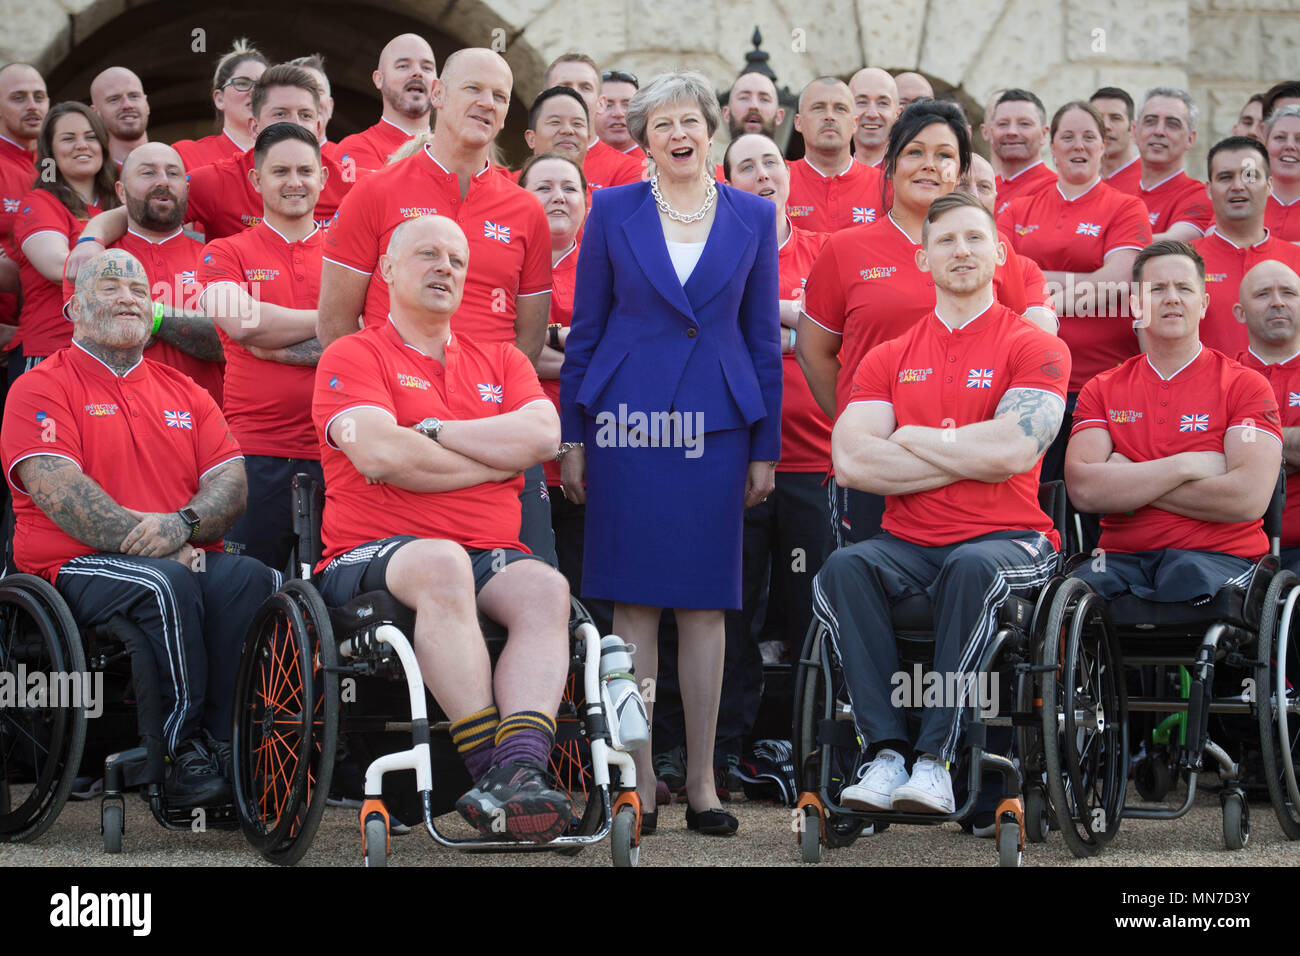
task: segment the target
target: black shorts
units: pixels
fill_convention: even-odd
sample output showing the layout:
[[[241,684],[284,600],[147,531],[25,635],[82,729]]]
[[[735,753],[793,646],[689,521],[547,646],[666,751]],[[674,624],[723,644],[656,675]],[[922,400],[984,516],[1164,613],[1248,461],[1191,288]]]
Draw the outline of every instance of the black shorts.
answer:
[[[397,535],[364,544],[338,556],[329,563],[321,574],[321,596],[327,605],[333,607],[342,606],[360,594],[372,591],[386,590],[386,569],[393,557],[405,544],[420,539],[411,535]],[[485,549],[465,548],[472,565],[476,596],[494,575],[515,561],[528,559],[541,561],[541,557],[514,549]]]

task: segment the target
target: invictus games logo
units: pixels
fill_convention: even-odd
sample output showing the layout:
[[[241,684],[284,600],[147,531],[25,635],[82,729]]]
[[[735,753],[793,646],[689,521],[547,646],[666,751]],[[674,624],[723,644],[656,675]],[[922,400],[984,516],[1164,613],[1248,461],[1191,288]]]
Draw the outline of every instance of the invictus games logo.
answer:
[[[1038,224],[1024,225],[1016,224],[1014,227],[1016,234],[1020,236],[1025,236],[1038,229]]]
[[[1134,423],[1143,417],[1143,412],[1135,410],[1124,410],[1108,409],[1108,417],[1109,421],[1118,424]]]
[[[267,282],[274,281],[280,273],[280,270],[267,268],[258,268],[254,269],[246,269],[245,273],[247,281],[252,282]]]
[[[860,275],[862,279],[867,281],[887,278],[892,276],[897,273],[897,266],[874,266],[860,271]]]
[[[115,403],[93,403],[84,405],[85,412],[92,417],[103,417],[116,415],[120,407]]]
[[[397,375],[400,387],[425,390],[431,388],[431,383],[414,375],[399,372]]]
[[[1227,273],[1211,273],[1207,272],[1205,278],[1206,283],[1215,283],[1227,281],[1228,275]]]
[[[787,205],[787,214],[793,218],[802,218],[813,215],[815,208],[813,205]]]
[[[898,380],[899,384],[919,382],[925,381],[929,375],[933,374],[933,368],[909,368],[898,371]]]
[[[240,219],[245,227],[251,227],[257,225],[262,221],[262,217],[245,214],[241,214]]]
[[[399,207],[399,213],[403,219],[413,219],[428,215],[437,215],[437,210],[433,207],[422,207],[415,206],[411,207]]]

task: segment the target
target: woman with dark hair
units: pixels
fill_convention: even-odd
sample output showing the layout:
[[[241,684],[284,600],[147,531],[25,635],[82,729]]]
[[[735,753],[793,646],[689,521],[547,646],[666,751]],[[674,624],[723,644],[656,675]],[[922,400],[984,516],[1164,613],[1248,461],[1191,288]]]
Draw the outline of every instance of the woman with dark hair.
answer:
[[[18,347],[12,354],[9,366],[10,382],[48,356],[72,343],[72,326],[62,313],[62,286],[64,265],[71,247],[91,217],[119,205],[115,190],[117,167],[108,157],[108,135],[100,117],[80,102],[64,102],[49,109],[37,141],[37,170],[52,170],[53,175],[37,174],[32,190],[23,196],[13,223],[14,240],[24,304],[19,318]]]
[[[1036,261],[1057,293],[1056,311],[1061,318],[1059,336],[1069,346],[1072,359],[1065,418],[1056,440],[1045,454],[1040,478],[1044,482],[1063,478],[1065,450],[1078,391],[1092,378],[1139,352],[1128,309],[1128,292],[1132,266],[1140,250],[1153,241],[1146,207],[1140,199],[1118,191],[1101,180],[1101,160],[1105,145],[1104,121],[1091,104],[1075,100],[1059,108],[1050,123],[1050,146],[1058,173],[1056,185],[1013,201],[999,216],[999,228],[1011,238],[1016,251]]]
[[[932,279],[916,267],[915,255],[920,246],[922,223],[934,200],[953,191],[970,167],[970,140],[963,114],[952,105],[927,99],[910,104],[892,127],[884,162],[884,199],[891,203],[888,214],[871,223],[839,231],[828,238],[808,278],[797,334],[796,354],[817,403],[833,421],[845,406],[854,372],[871,348],[905,333],[936,305]],[[829,484],[833,524],[838,544],[855,543],[878,533],[884,505],[882,497]],[[1015,261],[999,265],[993,282],[1000,302],[1023,314],[1028,306],[1041,304],[1042,290],[1029,290]],[[936,368],[926,374],[948,374]]]
[[[217,118],[221,125],[219,132],[198,140],[182,140],[172,144],[180,155],[188,172],[252,148],[253,140],[249,126],[252,117],[251,100],[253,86],[268,66],[268,60],[245,38],[239,38],[218,62],[213,79],[212,96]]]

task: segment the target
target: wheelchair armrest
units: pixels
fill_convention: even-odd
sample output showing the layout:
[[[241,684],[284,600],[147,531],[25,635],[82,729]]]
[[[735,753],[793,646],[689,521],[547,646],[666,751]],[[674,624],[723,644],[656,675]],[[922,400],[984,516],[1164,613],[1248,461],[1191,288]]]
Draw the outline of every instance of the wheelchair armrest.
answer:
[[[1056,480],[1041,483],[1038,490],[1038,500],[1043,512],[1048,516],[1061,538],[1063,545],[1067,537],[1067,501],[1064,481]]]
[[[1284,466],[1280,471],[1272,496],[1263,517],[1263,529],[1270,540],[1270,545],[1273,539],[1280,537],[1282,526],[1282,515],[1285,503],[1286,489],[1286,472]]]
[[[298,560],[313,567],[318,564],[323,553],[321,535],[324,501],[324,489],[310,474],[299,473],[294,476],[292,484],[293,530],[299,542],[298,549]]]

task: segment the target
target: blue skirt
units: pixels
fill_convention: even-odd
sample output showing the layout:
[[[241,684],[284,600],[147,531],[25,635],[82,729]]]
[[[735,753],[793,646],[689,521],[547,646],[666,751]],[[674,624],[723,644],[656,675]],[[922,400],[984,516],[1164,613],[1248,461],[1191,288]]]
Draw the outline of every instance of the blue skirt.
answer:
[[[694,436],[695,446],[631,447],[627,431],[601,430],[594,418],[587,417],[585,438],[587,495],[582,596],[646,606],[695,609],[739,609],[741,605],[743,515],[750,446],[749,429],[717,431]]]

